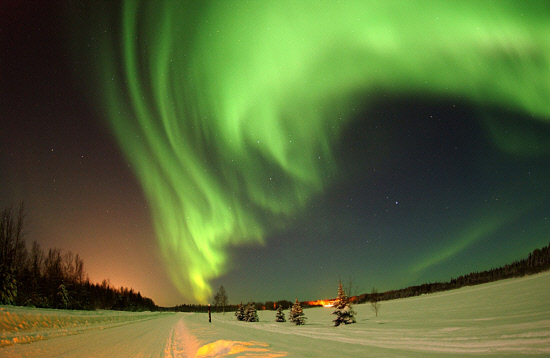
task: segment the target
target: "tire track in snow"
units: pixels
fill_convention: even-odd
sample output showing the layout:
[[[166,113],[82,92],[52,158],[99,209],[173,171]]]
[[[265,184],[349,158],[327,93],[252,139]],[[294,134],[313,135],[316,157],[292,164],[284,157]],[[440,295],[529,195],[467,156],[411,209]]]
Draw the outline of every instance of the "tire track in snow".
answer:
[[[188,316],[189,314],[182,313],[184,316],[179,319],[175,325],[174,325],[169,338],[164,349],[164,357],[168,358],[187,357],[193,358],[200,347],[201,343],[195,336],[190,333],[190,331],[184,322],[185,316]]]

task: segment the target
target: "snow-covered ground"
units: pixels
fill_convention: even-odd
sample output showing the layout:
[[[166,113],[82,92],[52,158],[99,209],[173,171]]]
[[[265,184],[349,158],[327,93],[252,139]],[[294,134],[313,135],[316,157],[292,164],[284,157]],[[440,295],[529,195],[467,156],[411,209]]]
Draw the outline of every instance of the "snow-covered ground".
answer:
[[[550,356],[550,272],[540,274],[518,279],[512,279],[441,293],[381,303],[380,315],[376,318],[369,305],[355,305],[358,323],[346,326],[332,327],[332,308],[313,308],[303,310],[309,320],[305,326],[274,322],[276,311],[259,311],[259,323],[237,322],[232,312],[212,315],[212,323],[208,323],[207,314],[142,313],[62,311],[0,306],[0,357],[214,357],[218,356],[239,357],[423,357],[487,355],[500,356],[539,355]]]

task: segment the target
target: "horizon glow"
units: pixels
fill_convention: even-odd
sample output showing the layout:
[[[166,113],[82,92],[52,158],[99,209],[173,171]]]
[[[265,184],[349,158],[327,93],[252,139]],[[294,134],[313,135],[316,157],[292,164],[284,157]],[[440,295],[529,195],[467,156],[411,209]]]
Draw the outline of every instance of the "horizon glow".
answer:
[[[160,250],[173,283],[184,297],[204,304],[213,293],[209,281],[227,272],[232,265],[227,248],[240,245],[261,244],[270,233],[285,226],[285,220],[304,209],[309,200],[339,178],[333,150],[355,111],[382,95],[426,94],[465,100],[488,107],[507,107],[533,117],[533,121],[550,122],[550,82],[541,79],[550,78],[550,50],[548,8],[545,2],[443,2],[439,1],[405,2],[315,2],[302,1],[205,3],[125,1],[120,26],[105,34],[102,59],[98,62],[98,79],[102,97],[114,134],[141,183],[150,206]],[[450,257],[498,227],[492,220],[470,230],[455,248],[449,248],[437,260],[417,265],[418,271]],[[487,118],[487,130],[499,148],[524,155],[526,145],[507,146],[494,119]]]

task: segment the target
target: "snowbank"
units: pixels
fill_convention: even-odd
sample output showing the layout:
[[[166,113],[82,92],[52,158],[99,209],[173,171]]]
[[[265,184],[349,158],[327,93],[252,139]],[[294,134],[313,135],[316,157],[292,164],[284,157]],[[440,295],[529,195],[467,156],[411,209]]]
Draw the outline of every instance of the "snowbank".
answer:
[[[5,306],[0,306],[0,347],[21,343],[27,343],[67,335],[77,334],[94,329],[106,329],[134,322],[157,318],[160,313],[142,312],[94,311],[78,311],[30,308],[25,307]]]

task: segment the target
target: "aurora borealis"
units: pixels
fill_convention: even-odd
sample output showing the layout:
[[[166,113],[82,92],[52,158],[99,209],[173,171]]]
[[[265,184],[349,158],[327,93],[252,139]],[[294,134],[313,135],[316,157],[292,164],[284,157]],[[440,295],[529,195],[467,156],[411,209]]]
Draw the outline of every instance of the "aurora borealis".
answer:
[[[106,124],[144,193],[161,260],[180,297],[167,299],[172,304],[184,301],[207,302],[221,282],[229,291],[231,300],[295,298],[314,299],[331,295],[338,276],[353,276],[363,290],[375,285],[385,290],[505,264],[548,242],[549,221],[550,93],[549,5],[544,1],[381,1],[289,1],[225,2],[125,1],[99,7],[69,5],[53,9],[67,19],[57,38],[70,59],[68,66],[90,108],[85,120]],[[10,194],[24,192],[20,182],[2,182],[2,197],[33,203],[33,199]],[[298,270],[304,282],[290,285],[287,281]],[[4,158],[7,167],[21,165]],[[116,173],[116,166],[109,166],[105,172]]]

